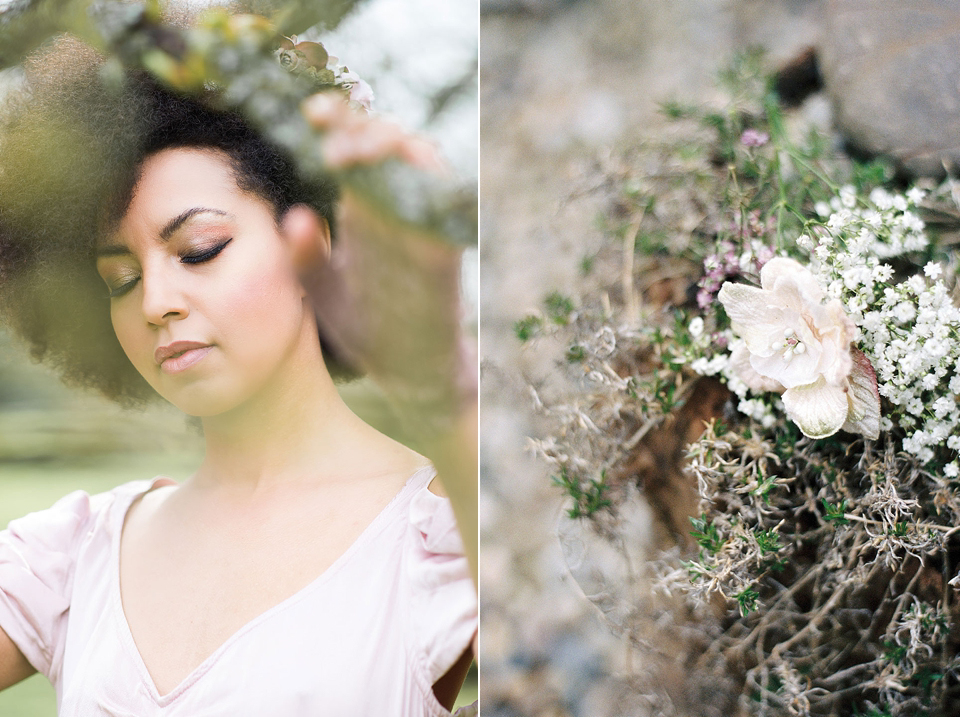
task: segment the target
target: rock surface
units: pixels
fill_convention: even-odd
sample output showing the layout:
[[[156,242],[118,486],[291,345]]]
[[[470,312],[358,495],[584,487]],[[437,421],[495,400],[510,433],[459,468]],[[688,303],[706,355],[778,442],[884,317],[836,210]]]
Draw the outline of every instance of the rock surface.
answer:
[[[836,121],[855,149],[871,155],[887,155],[912,176],[943,176],[943,161],[960,166],[960,4],[951,0],[830,0],[825,5],[824,31],[817,51],[825,84],[833,103]]]

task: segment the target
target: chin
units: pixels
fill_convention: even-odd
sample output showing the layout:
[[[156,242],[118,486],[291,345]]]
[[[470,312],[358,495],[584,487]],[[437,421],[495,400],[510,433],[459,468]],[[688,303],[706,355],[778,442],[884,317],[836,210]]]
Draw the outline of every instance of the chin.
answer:
[[[224,414],[236,408],[243,403],[246,397],[232,387],[220,385],[211,385],[207,382],[196,382],[192,384],[171,389],[167,386],[155,386],[156,390],[163,398],[185,414],[199,418],[205,418]]]

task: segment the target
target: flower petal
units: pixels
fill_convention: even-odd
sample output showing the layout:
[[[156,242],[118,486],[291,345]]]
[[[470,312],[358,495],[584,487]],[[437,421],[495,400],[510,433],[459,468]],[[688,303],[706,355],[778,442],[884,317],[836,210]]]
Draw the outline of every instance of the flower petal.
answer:
[[[780,383],[786,388],[808,385],[816,380],[820,376],[819,367],[821,350],[819,344],[810,342],[805,345],[806,351],[801,354],[794,354],[789,361],[785,359],[783,351],[776,352],[767,357],[753,355],[750,361],[751,365],[759,374],[772,378]]]
[[[824,351],[821,361],[821,371],[829,383],[840,386],[849,374],[852,367],[852,360],[850,356],[850,344],[856,332],[855,326],[846,313],[840,301],[834,299],[825,305],[813,308],[811,312],[814,322],[814,332]]]
[[[788,415],[798,426],[805,435],[812,438],[821,438],[829,436],[837,432],[845,422],[849,411],[849,403],[845,389],[828,384],[821,375],[813,384],[790,388],[783,394],[783,399]]]
[[[717,296],[723,305],[732,323],[734,331],[743,339],[751,353],[767,357],[772,352],[771,345],[777,338],[783,339],[783,309],[771,303],[770,293],[749,285],[725,282]]]
[[[782,394],[784,388],[779,382],[757,372],[752,366],[750,353],[743,341],[737,341],[731,349],[731,362],[733,371],[737,377],[744,382],[751,391],[758,392],[766,392],[775,391]]]
[[[760,273],[761,285],[764,290],[775,290],[782,286],[793,284],[806,302],[820,303],[824,296],[823,291],[813,274],[808,269],[798,262],[792,259],[784,257],[774,257],[763,266]]]
[[[876,440],[879,436],[880,402],[876,374],[870,360],[859,349],[851,348],[853,367],[849,377],[850,390],[848,394],[849,409],[843,430],[864,435],[867,439]]]

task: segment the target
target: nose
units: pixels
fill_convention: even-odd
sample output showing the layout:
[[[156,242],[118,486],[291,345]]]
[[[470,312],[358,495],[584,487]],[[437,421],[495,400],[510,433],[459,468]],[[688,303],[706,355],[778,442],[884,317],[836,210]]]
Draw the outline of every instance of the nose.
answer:
[[[160,269],[155,269],[150,272],[144,271],[141,279],[142,285],[142,311],[147,323],[153,326],[161,326],[172,320],[184,319],[189,313],[189,308],[184,293],[174,277],[166,274]]]

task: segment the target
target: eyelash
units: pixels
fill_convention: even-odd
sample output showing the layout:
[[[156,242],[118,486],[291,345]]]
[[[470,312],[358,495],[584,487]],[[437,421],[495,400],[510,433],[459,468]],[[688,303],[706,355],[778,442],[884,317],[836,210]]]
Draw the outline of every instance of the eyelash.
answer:
[[[217,256],[232,240],[232,238],[225,240],[208,250],[192,254],[180,255],[180,262],[187,264],[200,264],[211,260]],[[112,299],[121,297],[130,291],[135,285],[139,281],[139,277],[136,278],[108,291],[108,298]]]
[[[212,259],[219,254],[233,239],[227,239],[208,250],[188,255],[181,255],[181,262],[189,264],[194,264],[203,263]]]

